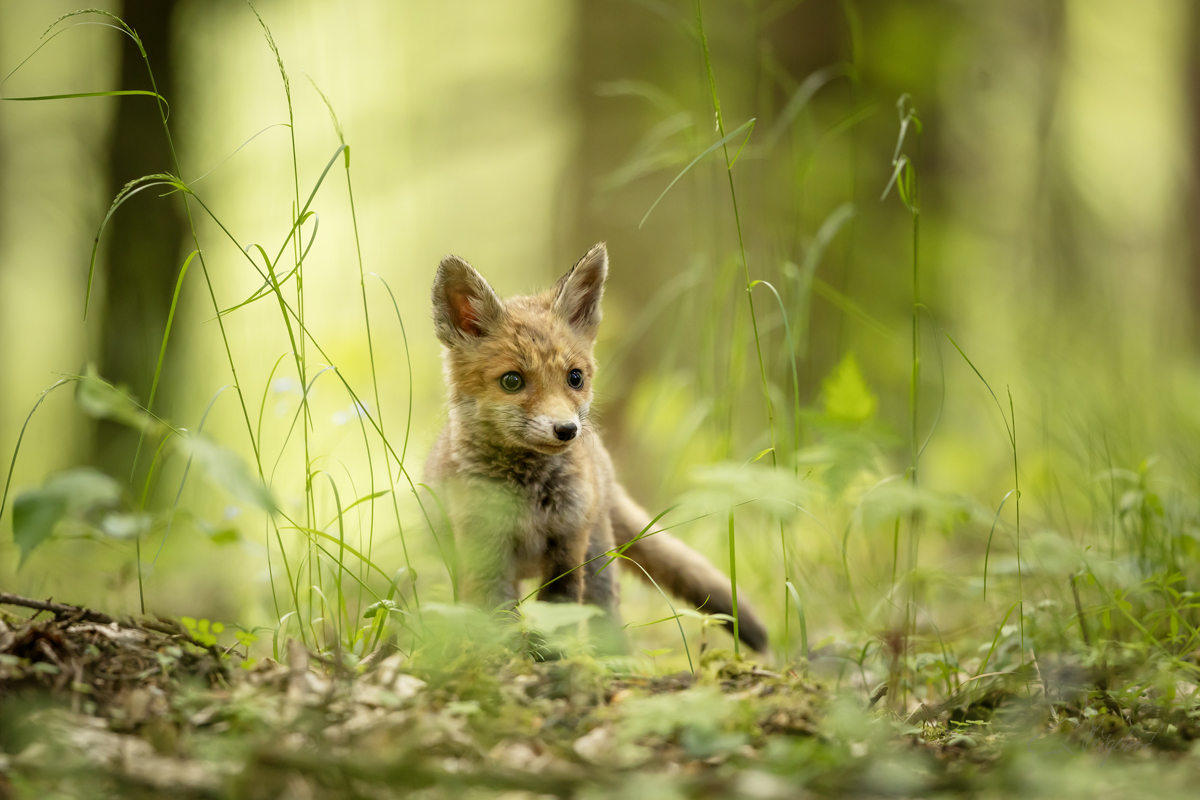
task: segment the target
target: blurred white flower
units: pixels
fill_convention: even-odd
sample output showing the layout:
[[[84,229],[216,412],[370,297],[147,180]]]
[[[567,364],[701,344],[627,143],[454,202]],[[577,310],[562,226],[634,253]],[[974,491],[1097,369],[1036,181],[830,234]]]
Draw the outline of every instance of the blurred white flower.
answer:
[[[348,409],[336,412],[332,416],[332,420],[335,425],[343,425],[354,419],[362,417],[369,413],[367,408],[363,403],[354,402]]]
[[[272,383],[272,391],[276,393],[300,392],[300,384],[295,378],[289,377],[276,378]]]

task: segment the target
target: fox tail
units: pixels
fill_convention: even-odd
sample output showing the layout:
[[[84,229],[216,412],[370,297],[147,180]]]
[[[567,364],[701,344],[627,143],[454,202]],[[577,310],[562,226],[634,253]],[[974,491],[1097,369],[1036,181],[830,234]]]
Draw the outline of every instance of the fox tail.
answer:
[[[704,557],[670,534],[664,531],[651,531],[649,535],[640,538],[626,550],[625,554],[643,569],[632,569],[644,580],[651,578],[662,588],[674,596],[708,613],[719,613],[733,616],[731,581]],[[650,526],[651,518],[643,508],[633,501],[619,484],[614,484],[615,496],[611,517],[614,538],[618,546],[627,544]],[[768,649],[768,637],[766,629],[749,602],[739,595],[738,606],[738,636],[744,644],[761,653]],[[724,626],[733,633],[734,625],[728,622]]]

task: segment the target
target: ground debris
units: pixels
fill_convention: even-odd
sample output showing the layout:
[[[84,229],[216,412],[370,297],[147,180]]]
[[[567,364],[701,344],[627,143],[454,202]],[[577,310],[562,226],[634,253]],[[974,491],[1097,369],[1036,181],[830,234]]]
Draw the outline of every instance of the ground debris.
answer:
[[[1063,700],[1054,705],[1002,684],[974,692],[961,703],[902,716],[886,707],[883,692],[838,698],[800,668],[773,670],[719,650],[706,653],[694,673],[652,674],[628,659],[610,662],[582,655],[541,662],[505,649],[479,650],[468,640],[444,649],[436,665],[392,648],[356,662],[335,653],[312,653],[295,640],[283,643],[283,663],[265,656],[252,661],[194,640],[183,626],[168,620],[103,619],[68,608],[44,619],[8,617],[0,625],[0,800],[13,796],[277,798],[708,797],[759,798],[908,795],[969,793],[997,777],[1020,784],[1022,750],[1052,758],[1141,758],[1191,739],[1192,712],[1154,706],[1141,696],[1122,707],[1111,694],[1101,696],[1111,711]],[[1033,714],[1022,736],[1001,725],[1005,714]]]

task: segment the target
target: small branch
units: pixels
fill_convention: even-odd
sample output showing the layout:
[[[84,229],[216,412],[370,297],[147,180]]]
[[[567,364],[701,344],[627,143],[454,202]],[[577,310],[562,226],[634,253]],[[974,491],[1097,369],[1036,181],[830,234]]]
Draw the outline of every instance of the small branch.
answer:
[[[43,611],[47,611],[61,617],[69,615],[78,616],[83,619],[101,624],[110,624],[117,621],[115,618],[100,612],[72,605],[32,599],[9,593],[0,592],[0,604],[13,605]]]

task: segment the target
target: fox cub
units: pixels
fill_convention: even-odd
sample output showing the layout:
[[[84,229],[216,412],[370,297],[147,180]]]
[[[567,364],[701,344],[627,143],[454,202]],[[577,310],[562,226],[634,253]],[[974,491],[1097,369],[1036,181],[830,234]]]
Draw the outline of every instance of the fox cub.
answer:
[[[463,596],[487,608],[514,606],[520,579],[535,578],[543,585],[537,596],[542,601],[591,603],[605,610],[612,629],[619,630],[618,583],[603,554],[634,539],[650,525],[650,517],[617,482],[611,460],[591,422],[590,409],[596,366],[593,356],[607,266],[606,246],[598,243],[547,292],[501,300],[486,281],[468,262],[450,255],[441,262],[431,292],[436,334],[444,346],[444,369],[449,395],[448,422],[429,455],[425,472],[445,500],[455,536]],[[707,560],[665,531],[640,538],[624,553],[642,568],[633,571],[707,613],[732,614],[731,582]],[[740,640],[757,651],[764,651],[768,641],[765,628],[746,601],[739,601]]]

